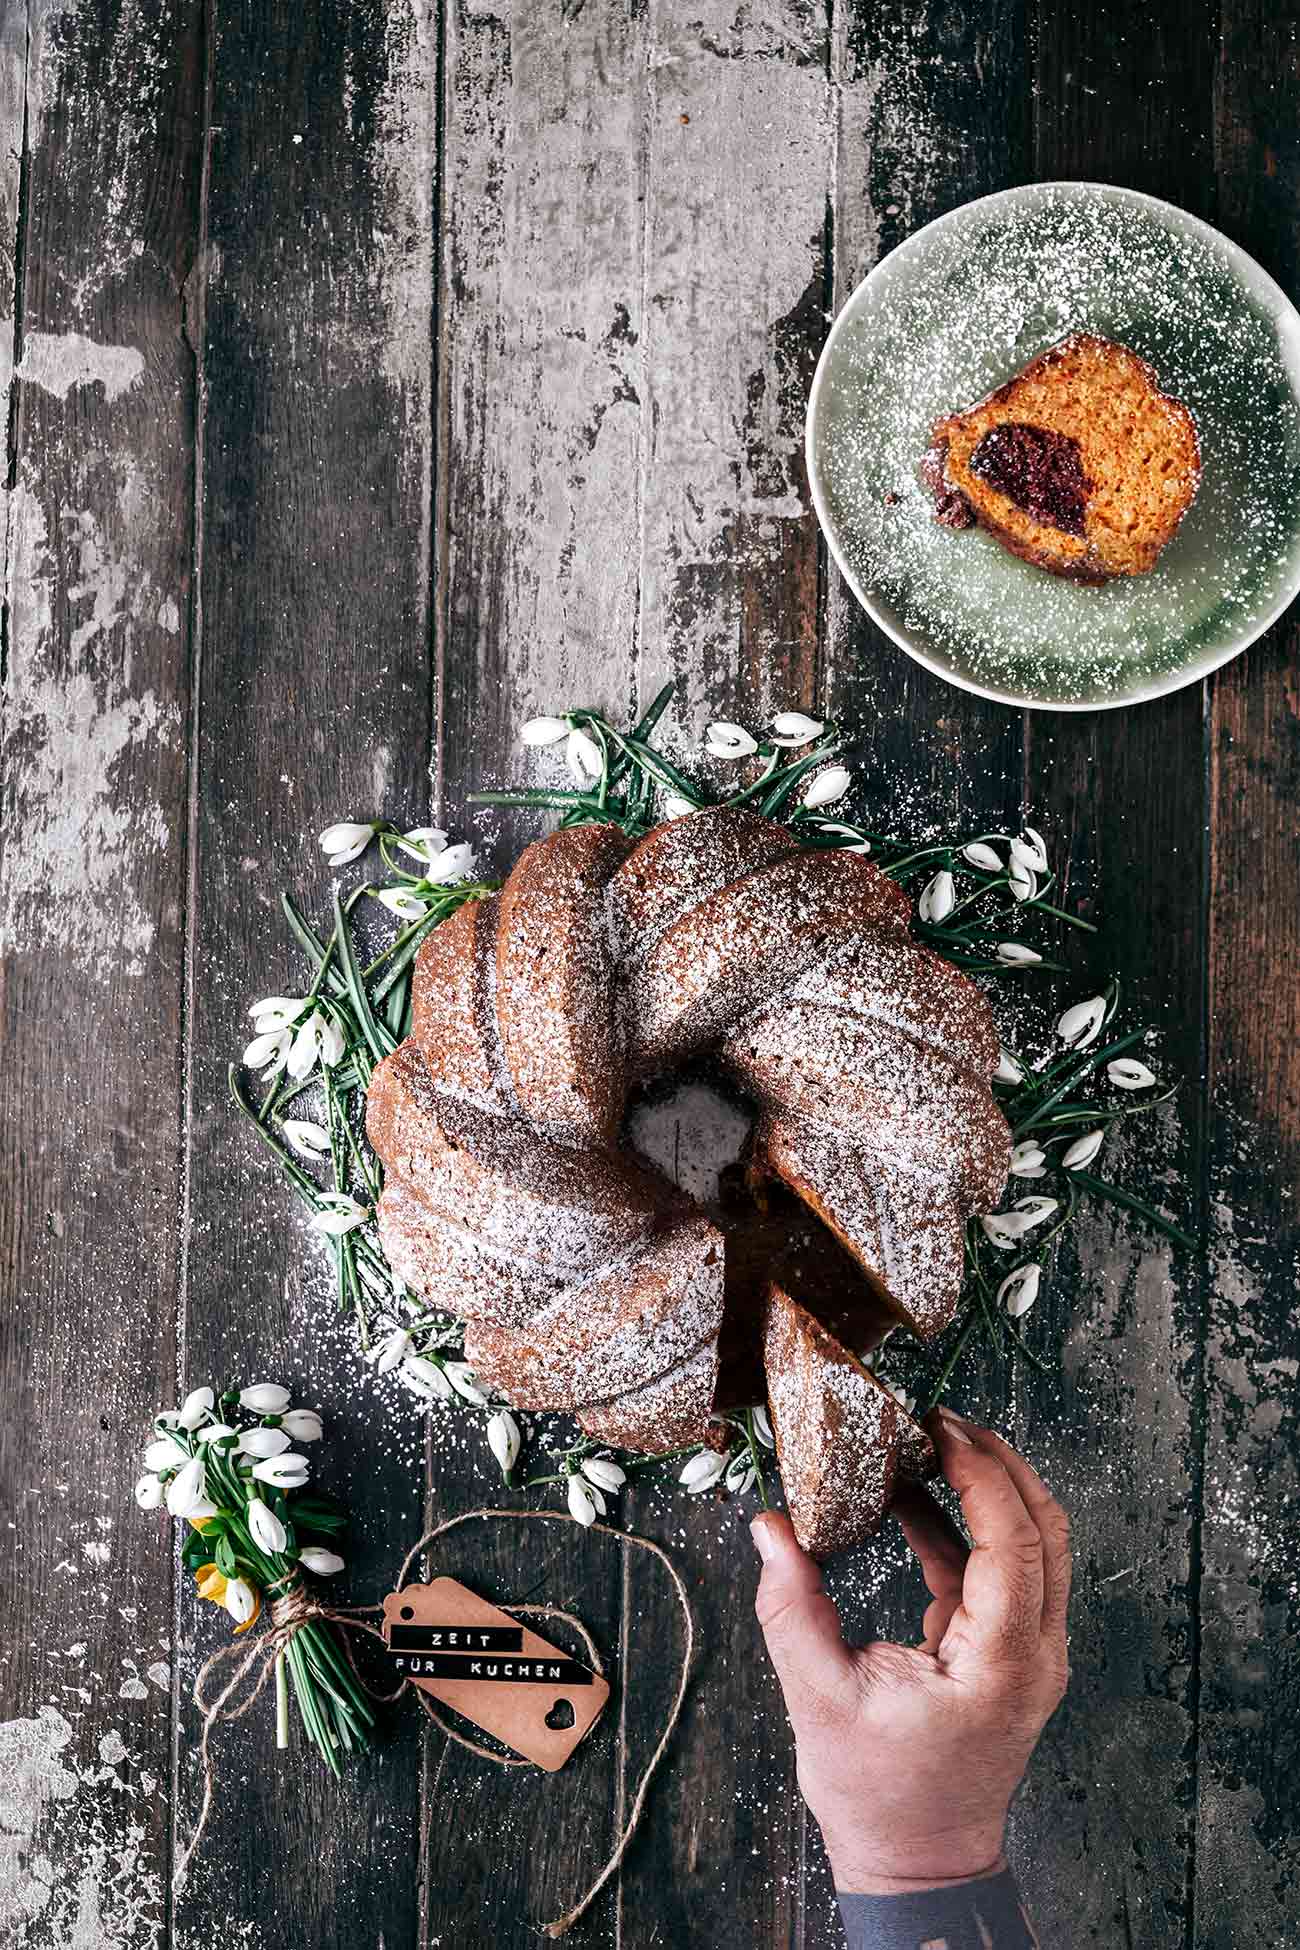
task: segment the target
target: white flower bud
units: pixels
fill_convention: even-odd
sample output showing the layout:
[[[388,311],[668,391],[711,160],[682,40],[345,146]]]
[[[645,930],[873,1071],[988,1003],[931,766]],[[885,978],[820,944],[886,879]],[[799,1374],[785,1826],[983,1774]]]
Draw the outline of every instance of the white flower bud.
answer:
[[[1014,853],[1007,870],[1009,888],[1015,901],[1022,903],[1034,899],[1037,894],[1037,882],[1035,874]]]
[[[851,775],[844,766],[830,766],[816,776],[803,794],[802,805],[809,810],[817,810],[836,803],[848,793],[852,782]]]
[[[733,1494],[743,1495],[752,1487],[756,1480],[756,1471],[748,1451],[743,1450],[736,1453],[729,1462],[725,1473],[724,1482],[726,1489]]]
[[[313,1442],[321,1439],[323,1432],[322,1418],[316,1411],[306,1408],[289,1410],[282,1418],[282,1429],[296,1442]]]
[[[407,888],[399,887],[387,887],[378,890],[375,896],[386,909],[400,919],[421,920],[427,912],[427,903]]]
[[[467,843],[462,842],[446,848],[430,859],[426,868],[425,879],[434,885],[447,885],[469,878],[476,869],[476,857],[472,847]]]
[[[615,1493],[626,1483],[626,1473],[620,1465],[607,1457],[586,1457],[581,1464],[582,1473],[588,1481],[604,1492]]]
[[[326,1129],[317,1123],[295,1119],[284,1119],[280,1128],[292,1148],[301,1156],[313,1158],[329,1154],[331,1147],[330,1135]]]
[[[189,1459],[188,1451],[170,1437],[163,1436],[155,1439],[146,1446],[143,1457],[146,1467],[152,1472],[181,1468]]]
[[[488,1406],[489,1396],[476,1384],[472,1367],[464,1361],[455,1360],[446,1362],[444,1370],[456,1393],[474,1406],[483,1407]]]
[[[1013,859],[1019,860],[1027,870],[1036,874],[1047,873],[1049,865],[1045,843],[1041,835],[1033,828],[1026,826],[1019,837],[1010,841],[1010,849]]]
[[[142,1510],[156,1510],[162,1506],[164,1499],[164,1488],[158,1476],[147,1472],[139,1478],[134,1487],[134,1497],[137,1504]]]
[[[565,758],[571,775],[578,787],[587,787],[600,779],[604,769],[604,759],[600,746],[585,730],[576,727],[569,731],[566,743]]]
[[[166,1507],[173,1517],[184,1518],[194,1514],[197,1506],[206,1501],[205,1463],[200,1456],[188,1460],[178,1471],[166,1490]]]
[[[284,1065],[292,1047],[293,1037],[290,1031],[286,1029],[257,1035],[245,1047],[241,1060],[245,1067],[261,1071],[265,1078],[277,1073]]]
[[[237,1445],[239,1453],[258,1459],[273,1457],[284,1453],[290,1446],[290,1437],[283,1427],[258,1427],[241,1432]]]
[[[581,1525],[588,1527],[596,1521],[597,1514],[596,1491],[580,1475],[574,1474],[567,1479],[567,1501],[570,1514]]]
[[[324,1547],[308,1546],[298,1551],[298,1560],[306,1570],[317,1576],[326,1577],[335,1575],[344,1569],[345,1561],[341,1555]]]
[[[1148,1066],[1134,1059],[1120,1057],[1108,1063],[1106,1073],[1112,1085],[1123,1090],[1138,1090],[1154,1087],[1158,1079]]]
[[[397,1370],[398,1379],[412,1392],[426,1400],[452,1401],[455,1397],[455,1389],[440,1365],[422,1356],[407,1353]]]
[[[692,815],[700,809],[690,800],[678,794],[669,794],[664,797],[663,806],[665,817],[669,820],[675,820]]]
[[[306,999],[301,997],[269,996],[251,1005],[248,1012],[257,1033],[261,1035],[290,1028],[306,1005]]]
[[[758,1405],[751,1410],[751,1417],[754,1431],[761,1445],[770,1451],[776,1447],[768,1411],[765,1406]]]
[[[1092,1163],[1102,1148],[1105,1134],[1104,1128],[1099,1128],[1083,1135],[1073,1141],[1064,1153],[1061,1162],[1066,1169],[1081,1169]]]
[[[196,1432],[196,1438],[199,1442],[209,1445],[220,1443],[237,1436],[238,1432],[229,1424],[214,1421],[205,1425]]]
[[[1095,1040],[1105,1022],[1106,1002],[1104,997],[1096,996],[1068,1007],[1059,1018],[1056,1027],[1057,1035],[1068,1048],[1083,1049]]]
[[[287,1544],[287,1533],[283,1522],[260,1497],[253,1497],[247,1505],[247,1519],[251,1536],[260,1549],[275,1553],[283,1552]]]
[[[411,1335],[406,1329],[398,1328],[393,1331],[376,1351],[374,1357],[377,1373],[384,1374],[391,1372],[401,1364],[411,1344]]]
[[[253,1617],[256,1606],[256,1598],[252,1587],[243,1579],[238,1577],[227,1581],[223,1602],[230,1616],[240,1625],[247,1623]]]
[[[1025,967],[1041,963],[1043,956],[1020,943],[1007,941],[998,944],[995,951],[997,959],[1009,966],[1018,967]]]
[[[1013,1052],[1003,1048],[999,1051],[998,1061],[994,1074],[995,1080],[1012,1085],[1021,1085],[1025,1080],[1026,1074],[1024,1066]]]
[[[794,748],[818,738],[825,729],[824,723],[797,711],[779,713],[772,721],[771,742],[783,748]]]
[[[977,840],[969,843],[962,848],[962,856],[971,865],[981,870],[992,873],[1002,873],[1004,864],[997,852],[985,842]]]
[[[327,828],[320,836],[320,844],[327,857],[330,866],[337,868],[348,864],[360,856],[368,846],[375,831],[374,823],[339,822]]]
[[[934,875],[923,891],[918,904],[918,914],[923,923],[937,926],[952,913],[955,905],[955,885],[952,873],[947,870],[941,870]]]
[[[997,1289],[997,1301],[1012,1319],[1021,1317],[1031,1309],[1038,1296],[1041,1279],[1041,1267],[1031,1263],[1016,1269],[1005,1277]]]
[[[520,735],[521,741],[526,747],[539,748],[555,744],[566,736],[570,728],[566,719],[542,716],[527,721],[523,726]]]
[[[327,1193],[321,1195],[329,1209],[315,1213],[308,1222],[311,1229],[329,1237],[340,1237],[366,1223],[370,1216],[370,1210],[348,1195]]]
[[[1012,1151],[1009,1166],[1010,1176],[1033,1179],[1044,1176],[1046,1153],[1032,1141],[1025,1141],[1015,1146]]]
[[[294,1451],[288,1451],[253,1463],[252,1476],[279,1489],[292,1489],[301,1487],[308,1479],[310,1468],[307,1458]]]
[[[493,1414],[486,1425],[486,1434],[489,1447],[501,1470],[503,1477],[508,1477],[518,1459],[521,1443],[520,1429],[513,1416],[507,1410],[500,1410]]]
[[[679,1473],[678,1482],[693,1495],[701,1494],[717,1484],[727,1468],[727,1457],[709,1449],[701,1449],[687,1461]]]
[[[819,832],[841,837],[848,843],[837,849],[863,856],[869,855],[871,851],[871,843],[863,835],[859,829],[851,825],[823,820],[818,822]]]
[[[258,1415],[282,1414],[289,1408],[290,1394],[288,1389],[278,1384],[261,1383],[248,1386],[242,1389],[238,1397],[240,1407]]]
[[[758,750],[757,742],[742,726],[726,721],[715,721],[706,728],[705,749],[711,757],[726,761],[736,761],[752,755]]]
[[[1016,1212],[982,1215],[980,1225],[986,1236],[999,1250],[1011,1250],[1030,1226],[1027,1216]]]

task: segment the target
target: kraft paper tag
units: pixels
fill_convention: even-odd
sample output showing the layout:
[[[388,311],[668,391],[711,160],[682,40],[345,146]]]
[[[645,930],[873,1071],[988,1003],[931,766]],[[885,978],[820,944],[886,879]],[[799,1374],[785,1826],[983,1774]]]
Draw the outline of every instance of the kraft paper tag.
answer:
[[[392,1663],[403,1677],[547,1771],[558,1771],[593,1726],[610,1695],[606,1680],[452,1578],[441,1576],[428,1585],[411,1584],[384,1598],[384,1634]]]

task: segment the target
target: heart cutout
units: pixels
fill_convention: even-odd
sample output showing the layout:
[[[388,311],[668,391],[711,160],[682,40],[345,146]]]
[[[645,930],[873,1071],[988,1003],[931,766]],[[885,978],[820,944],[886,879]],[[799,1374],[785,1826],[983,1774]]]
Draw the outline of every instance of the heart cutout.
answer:
[[[558,1698],[545,1716],[545,1724],[552,1730],[560,1731],[572,1728],[575,1722],[575,1712],[572,1704],[567,1698]]]

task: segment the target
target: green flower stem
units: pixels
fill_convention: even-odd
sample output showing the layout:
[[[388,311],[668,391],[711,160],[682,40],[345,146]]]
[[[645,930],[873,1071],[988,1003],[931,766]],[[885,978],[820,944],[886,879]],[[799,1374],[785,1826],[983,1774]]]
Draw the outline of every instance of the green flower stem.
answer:
[[[1081,1170],[1075,1170],[1070,1174],[1074,1182],[1092,1195],[1106,1199],[1136,1213],[1176,1243],[1188,1250],[1196,1250],[1198,1240],[1175,1225],[1148,1203],[1121,1188]]]
[[[946,1390],[952,1375],[966,1348],[980,1317],[976,1307],[971,1305],[956,1342],[939,1376],[923,1414],[927,1416],[938,1404]]]

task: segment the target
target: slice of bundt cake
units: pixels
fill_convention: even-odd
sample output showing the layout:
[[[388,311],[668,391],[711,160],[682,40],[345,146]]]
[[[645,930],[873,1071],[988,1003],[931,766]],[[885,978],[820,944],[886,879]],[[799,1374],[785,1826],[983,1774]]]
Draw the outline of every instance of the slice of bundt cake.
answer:
[[[929,1474],[935,1463],[931,1440],[887,1388],[780,1286],[771,1288],[764,1326],[764,1350],[771,1420],[790,1516],[801,1546],[816,1556],[851,1547],[878,1529],[890,1503],[897,1477]]]
[[[1190,506],[1200,481],[1200,457],[1195,421],[1186,406],[1162,392],[1154,368],[1123,345],[1093,334],[1077,332],[1051,347],[977,405],[937,421],[921,470],[936,499],[936,519],[950,527],[982,526],[1010,552],[1061,577],[1093,584],[1150,571]]]

